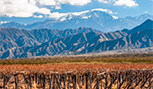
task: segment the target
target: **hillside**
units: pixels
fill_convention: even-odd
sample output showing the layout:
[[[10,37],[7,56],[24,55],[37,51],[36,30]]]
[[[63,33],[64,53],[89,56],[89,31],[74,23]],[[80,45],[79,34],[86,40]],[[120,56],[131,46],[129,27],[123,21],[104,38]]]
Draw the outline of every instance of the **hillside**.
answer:
[[[64,54],[72,54],[73,49],[79,45],[94,38],[95,37],[100,36],[98,37],[102,37],[101,38],[100,42],[101,41],[102,43],[103,39],[108,40],[113,40],[119,38],[120,38],[124,35],[126,35],[126,33],[123,34],[122,32],[120,33],[115,33],[117,32],[111,33],[107,33],[109,34],[103,33],[94,32],[91,32],[87,33],[82,33],[74,35],[67,37],[56,39],[52,41],[47,42],[37,46],[19,47],[18,47],[14,49],[14,48],[10,50],[9,50],[6,52],[4,52],[1,58],[6,58],[8,57],[13,58],[20,57],[18,58],[23,57],[28,57],[32,56],[32,53],[35,52],[36,52],[36,56],[42,56],[46,55],[47,56],[52,55],[56,55],[61,53]],[[117,34],[119,35],[116,35]]]
[[[78,51],[80,54],[81,52],[81,54],[86,52],[87,49],[89,53],[92,52],[101,52],[111,50],[126,49],[128,47],[130,47],[130,49],[138,49],[148,47],[152,47],[153,43],[153,37],[152,32],[153,34],[153,29],[145,29],[145,30],[135,33],[131,35],[128,35],[126,36],[115,40],[105,41],[97,43],[88,43],[91,41],[86,42],[83,44],[79,45],[76,49],[77,50],[81,49],[79,48],[81,47],[88,44],[89,45],[91,46],[88,46],[82,50]]]
[[[102,33],[100,31],[90,28],[81,27],[77,29],[70,29],[62,30],[58,30],[42,29],[35,29],[31,31],[27,30],[25,30],[14,28],[0,28],[0,52],[3,52],[7,50],[15,47],[19,47],[34,46],[39,45],[45,42],[51,41],[58,38],[66,37],[77,34],[81,33],[85,32],[83,33],[92,32],[98,32]]]
[[[33,52],[35,52],[35,55],[38,56],[43,56],[62,55],[81,54],[83,54],[87,52],[90,53],[94,53],[106,51],[111,50],[125,49],[125,48],[129,47],[132,49],[138,49],[147,47],[151,47],[153,43],[153,38],[152,34],[153,34],[152,20],[146,20],[145,22],[134,28],[130,30],[124,29],[120,31],[119,31],[104,33],[98,31],[90,28],[84,28],[84,27],[77,29],[68,29],[63,31],[61,30],[54,30],[42,29],[38,29],[31,31],[25,30],[19,30],[21,31],[17,32],[21,34],[22,31],[25,35],[26,36],[21,39],[25,39],[24,38],[27,40],[25,37],[29,37],[30,40],[31,38],[40,44],[40,45],[21,46],[21,47],[17,45],[13,45],[13,47],[8,47],[8,49],[1,52],[1,59],[6,58],[21,58],[32,57]],[[11,39],[11,38],[16,40],[14,41],[12,42],[16,43],[17,42],[16,39],[18,38],[18,35],[9,35],[8,37],[3,36],[3,40],[4,38]],[[4,45],[1,47],[3,48],[6,46]],[[11,43],[9,44],[8,42],[9,46]],[[129,32],[134,32],[132,33]]]

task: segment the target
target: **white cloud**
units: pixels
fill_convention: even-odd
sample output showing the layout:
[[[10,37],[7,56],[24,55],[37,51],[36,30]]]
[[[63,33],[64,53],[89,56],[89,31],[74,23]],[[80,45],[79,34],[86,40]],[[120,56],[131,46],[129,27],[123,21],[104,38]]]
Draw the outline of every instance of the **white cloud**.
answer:
[[[55,0],[35,0],[38,2],[42,5],[56,5],[56,4]]]
[[[93,1],[89,0],[55,0],[55,9],[61,9],[61,4],[66,4],[75,5],[82,6],[87,4]]]
[[[102,11],[110,14],[114,14],[113,13],[112,11],[108,9],[97,8],[95,9],[90,10],[92,11],[96,11],[94,10],[98,11]]]
[[[62,9],[60,4],[56,5],[55,4],[55,9]]]
[[[65,4],[78,5],[82,6],[87,4],[91,2],[91,0],[35,0],[38,2],[42,5],[52,5],[57,6],[55,5],[60,6],[60,4]]]
[[[41,15],[37,15],[39,16],[35,15],[32,17],[39,18],[43,18],[43,16]]]
[[[36,5],[37,1],[33,0],[28,0],[30,1],[26,0],[1,0],[0,3],[1,8],[0,13],[0,15],[5,15],[11,17],[13,16],[18,17],[29,17],[33,16],[34,13],[49,14],[50,14],[50,10],[46,8],[40,8]]]
[[[0,7],[1,5],[0,12],[0,16],[2,15],[11,17],[15,16],[13,17],[32,17],[32,16],[36,18],[43,18],[43,16],[41,15],[35,15],[35,13],[39,13],[44,15],[45,16],[53,17],[58,18],[66,14],[69,14],[67,13],[61,13],[55,12],[51,13],[51,10],[54,9],[62,9],[61,6],[63,4],[67,4],[81,6],[85,5],[93,1],[91,0],[0,0]],[[134,1],[132,0],[96,0],[103,3],[111,3],[113,2],[115,6],[120,5],[122,5],[130,7],[137,6],[139,5]],[[91,9],[94,10],[99,10],[110,14],[114,14],[111,10],[98,8],[99,9]],[[78,15],[89,11],[88,9],[87,11],[77,12],[73,12],[74,15]],[[51,8],[52,9],[48,9],[47,7],[44,6],[50,6]]]
[[[98,2],[105,3],[111,3],[117,0],[97,0]]]
[[[43,6],[50,6],[56,9],[61,9],[61,4],[65,4],[76,5],[82,6],[87,4],[91,2],[91,0],[0,0],[0,7],[1,5],[0,11],[0,15],[3,16],[3,15],[5,16],[14,17],[12,16],[17,17],[29,17],[34,16],[34,13],[38,13],[46,15],[52,15],[51,13],[51,9],[49,9],[46,7]],[[54,12],[53,15],[55,14]]]
[[[54,12],[52,13],[51,13],[49,17],[54,18],[59,18],[69,13],[64,13]]]
[[[145,11],[145,13],[148,13],[148,11]]]
[[[97,0],[100,2],[105,3],[109,3],[109,1],[107,0]]]
[[[105,3],[114,3],[115,6],[121,6],[134,7],[139,5],[134,1],[136,0],[97,0],[98,2]],[[152,1],[153,1],[153,0],[152,0]]]
[[[116,14],[118,14],[118,12],[113,13]]]
[[[51,13],[51,10],[52,9],[62,9],[61,6],[62,4],[66,4],[82,6],[87,4],[93,1],[91,0],[0,0],[0,7],[1,5],[0,11],[0,15],[2,15],[11,17],[15,16],[13,17],[32,17],[32,16],[36,18],[43,18],[43,16],[41,15],[35,15],[35,13],[39,13],[44,15],[45,16],[53,17],[58,18],[64,15],[69,14],[67,13],[61,13],[55,12]],[[108,3],[115,2],[114,6],[115,5],[124,5],[130,7],[139,5],[137,4],[132,0],[96,0],[103,3]],[[99,9],[91,9],[94,10],[99,10],[110,14],[114,14],[111,10],[98,8]],[[90,11],[88,10],[80,12],[73,12],[71,13],[75,15],[79,15],[81,14]],[[52,8],[50,9],[44,6],[49,6]]]
[[[117,0],[119,1],[115,1],[114,5],[117,6],[121,6],[134,7],[139,5],[133,0]]]
[[[75,15],[77,16],[88,12],[91,10],[85,10],[87,11],[76,12],[70,13]]]
[[[55,0],[55,2],[63,4],[69,4],[74,5],[78,5],[82,6],[87,4],[91,2],[91,0]]]

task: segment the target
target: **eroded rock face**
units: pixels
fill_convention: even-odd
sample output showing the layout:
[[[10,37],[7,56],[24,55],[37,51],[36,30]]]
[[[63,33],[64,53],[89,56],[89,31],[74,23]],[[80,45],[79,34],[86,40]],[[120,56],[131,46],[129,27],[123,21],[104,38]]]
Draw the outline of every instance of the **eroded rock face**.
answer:
[[[132,49],[137,49],[149,47],[152,47],[153,43],[153,38],[152,33],[153,35],[153,29],[152,25],[153,21],[152,20],[148,20],[136,27],[131,30],[127,30],[125,29],[121,31],[110,32],[108,33],[103,33],[99,31],[89,28],[82,27],[77,29],[68,29],[63,31],[59,30],[38,29],[31,31],[23,30],[23,31],[18,29],[16,32],[19,34],[17,34],[13,33],[13,35],[11,34],[7,31],[8,36],[6,35],[1,35],[1,38],[6,39],[1,42],[2,46],[1,47],[1,59],[4,58],[19,58],[32,57],[34,51],[36,56],[42,56],[63,55],[80,54],[89,53],[93,53],[106,51],[110,50],[127,49],[125,48],[129,47]],[[15,40],[13,41],[8,41],[8,43],[7,44],[7,40]]]

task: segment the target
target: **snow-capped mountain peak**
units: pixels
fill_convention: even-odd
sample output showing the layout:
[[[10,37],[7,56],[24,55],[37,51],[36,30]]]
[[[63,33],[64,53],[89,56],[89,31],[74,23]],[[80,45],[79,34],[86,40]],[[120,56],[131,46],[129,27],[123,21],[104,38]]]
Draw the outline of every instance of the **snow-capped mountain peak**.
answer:
[[[119,19],[118,18],[117,16],[113,16],[113,15],[111,16],[115,19]]]
[[[61,13],[63,14],[58,16],[60,17],[55,19],[51,18],[42,22],[35,22],[31,24],[24,25],[11,23],[6,23],[0,24],[0,27],[7,28],[11,27],[23,29],[30,29],[28,30],[37,29],[45,28],[52,29],[58,29],[63,30],[69,28],[73,29],[81,27],[91,27],[95,29],[100,30],[104,32],[114,31],[126,28],[129,29],[130,29],[139,24],[148,19],[153,19],[153,16],[151,15],[142,15],[135,17],[133,17],[119,18],[114,15],[112,11],[105,9],[91,9],[93,10],[81,11],[83,12],[66,13]]]
[[[94,17],[99,18],[101,16],[106,15],[110,15],[115,19],[117,19],[117,17],[112,15],[113,13],[113,12],[107,9],[103,9],[100,8],[96,9],[88,10],[79,12],[67,13],[63,13],[66,15],[60,15],[62,16],[58,18],[57,21],[62,21],[69,20],[73,18],[76,18],[87,19],[91,17]]]

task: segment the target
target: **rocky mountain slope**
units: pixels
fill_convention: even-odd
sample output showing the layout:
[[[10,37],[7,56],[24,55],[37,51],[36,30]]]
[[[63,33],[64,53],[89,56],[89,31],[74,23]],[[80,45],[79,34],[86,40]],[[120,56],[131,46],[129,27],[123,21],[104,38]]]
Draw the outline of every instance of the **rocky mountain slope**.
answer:
[[[23,57],[31,57],[33,52],[37,53],[36,54],[36,56],[47,56],[51,55],[66,54],[66,55],[68,54],[72,54],[72,53],[76,47],[81,44],[92,39],[95,40],[92,38],[99,37],[98,41],[100,42],[104,41],[108,40],[106,41],[117,39],[127,35],[128,34],[123,32],[119,31],[121,32],[106,33],[92,32],[86,33],[82,33],[78,34],[63,38],[56,39],[52,41],[47,42],[37,46],[25,47],[19,47],[11,49],[6,52],[4,52],[1,58],[15,58],[20,57],[18,58]]]
[[[79,45],[76,49],[77,51],[78,49],[78,53],[81,54],[85,53],[87,49],[88,51],[88,53],[95,52],[101,52],[105,51],[112,50],[127,49],[127,47],[130,47],[130,49],[136,49],[148,47],[152,47],[153,45],[153,29],[146,29],[144,30],[143,30],[139,32],[137,32],[131,35],[128,35],[124,37],[114,40],[100,42],[96,43],[98,42],[93,42],[89,41],[84,43],[84,44]],[[80,50],[80,46],[81,48],[82,46],[86,46],[83,50]],[[87,46],[88,44],[90,46]]]
[[[145,21],[145,22],[138,26],[132,29],[128,32],[128,34],[132,34],[139,31],[146,29],[152,29],[153,27],[153,21],[149,19]]]
[[[141,48],[150,47],[153,45],[153,27],[152,25],[153,21],[151,20],[146,20],[145,22],[134,28],[130,30],[126,29],[124,29],[120,31],[111,32],[107,33],[97,32],[99,31],[93,30],[89,31],[89,28],[84,29],[84,31],[80,32],[81,30],[81,28],[79,28],[80,30],[69,30],[63,33],[67,35],[58,36],[61,38],[57,38],[59,37],[57,36],[62,34],[56,34],[58,30],[51,32],[46,32],[43,30],[38,30],[28,31],[30,32],[29,34],[30,38],[35,38],[36,42],[41,43],[41,45],[26,46],[20,47],[16,47],[6,50],[0,54],[0,58],[2,59],[7,58],[15,58],[32,57],[32,53],[35,52],[36,56],[44,56],[61,55],[80,54],[86,53],[86,49],[88,53],[90,53],[95,52],[93,53],[100,52],[110,50],[124,49],[128,47],[128,46],[132,49],[136,48],[137,49]],[[51,33],[55,35],[56,36],[51,36],[51,35],[47,33]],[[37,35],[36,33],[40,33],[38,32],[42,33]],[[59,39],[51,39],[54,38],[54,37]],[[15,35],[12,36],[16,37]],[[31,33],[32,35],[32,36],[30,35]],[[68,36],[66,37],[63,36]],[[35,36],[34,34],[35,32]]]
[[[45,42],[51,41],[58,38],[66,37],[77,34],[81,33],[85,32],[83,33],[94,32],[98,32],[102,33],[99,31],[91,28],[81,27],[77,29],[70,29],[62,30],[58,30],[42,29],[35,29],[31,31],[27,30],[23,30],[15,28],[0,28],[0,52],[3,52],[7,50],[15,47],[19,47],[34,46],[39,45]]]

